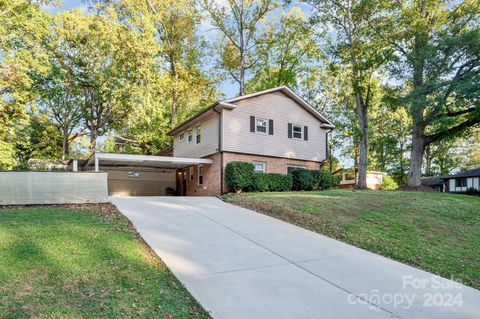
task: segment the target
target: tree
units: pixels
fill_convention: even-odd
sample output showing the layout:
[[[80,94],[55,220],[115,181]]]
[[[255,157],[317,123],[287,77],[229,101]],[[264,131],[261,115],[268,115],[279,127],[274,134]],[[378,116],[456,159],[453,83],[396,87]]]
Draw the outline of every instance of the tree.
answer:
[[[476,124],[480,123],[480,101],[478,97],[480,93],[480,30],[478,29],[480,13],[479,0],[467,0],[459,2],[430,0],[405,1],[393,2],[375,33],[394,48],[398,59],[392,65],[392,72],[402,84],[402,88],[408,93],[404,97],[404,103],[409,104],[409,112],[412,119],[412,146],[408,182],[410,186],[419,186],[421,182],[422,165],[426,148],[431,144],[456,135]]]
[[[325,1],[321,0],[310,0],[306,2],[313,7],[316,21],[328,27],[333,27],[336,31],[336,40],[332,41],[333,51],[333,56],[339,58],[338,67],[346,68],[349,72],[351,91],[354,98],[354,103],[359,126],[359,147],[357,188],[367,188],[366,180],[368,161],[368,111],[372,97],[372,83],[375,73],[385,61],[390,52],[389,47],[371,35],[382,7],[377,2],[346,0]]]
[[[61,157],[64,161],[69,155],[71,141],[78,137],[84,133],[84,129],[79,127],[82,116],[83,97],[80,90],[78,69],[75,64],[76,61],[71,59],[72,51],[71,53],[69,43],[60,37],[52,40],[49,47],[51,69],[48,75],[37,79],[40,103],[43,107],[43,111],[47,114],[56,122],[60,129],[62,136],[62,150]]]
[[[283,85],[286,85],[293,89],[299,90],[303,89],[303,80],[314,75],[314,68],[318,67],[322,58],[322,51],[319,49],[316,32],[304,13],[299,7],[295,7],[287,12],[283,12],[278,20],[274,20],[266,23],[266,30],[260,42],[265,44],[257,48],[256,52],[259,62],[253,65],[251,69],[252,73],[252,78],[246,83],[247,91],[253,92]]]
[[[0,167],[4,169],[10,169],[18,164],[18,159],[16,147],[19,132],[24,126],[28,125],[29,117],[27,110],[35,108],[36,92],[33,88],[32,74],[42,74],[48,71],[49,66],[46,54],[42,48],[42,44],[49,31],[49,16],[40,9],[40,5],[49,1],[10,0],[0,2],[0,155]]]
[[[126,45],[126,43],[135,43],[136,39],[130,31],[118,24],[115,20],[99,14],[85,14],[77,9],[56,15],[54,27],[54,33],[61,43],[60,54],[65,54],[70,64],[69,69],[74,70],[71,81],[75,84],[75,91],[67,91],[70,79],[67,78],[60,97],[64,97],[68,94],[75,93],[76,102],[81,101],[81,124],[87,131],[90,138],[90,151],[95,151],[97,137],[116,127],[121,127],[135,102],[134,87],[138,85],[136,72],[137,58],[143,51],[137,51],[135,46]],[[70,113],[76,116],[76,112]]]
[[[217,91],[213,75],[209,75],[206,66],[206,57],[204,40],[199,34],[198,29],[201,23],[201,16],[191,0],[173,1],[147,0],[125,0],[121,1],[107,1],[102,11],[109,13],[112,9],[117,16],[118,22],[135,34],[138,41],[134,44],[138,51],[143,51],[141,62],[135,71],[142,85],[133,88],[135,97],[135,112],[129,112],[126,125],[120,128],[116,128],[115,134],[123,138],[146,154],[154,154],[171,144],[171,140],[166,134],[170,129],[194,113],[213,102],[217,96]]]
[[[239,95],[243,95],[245,90],[246,76],[246,72],[250,69],[258,62],[259,58],[256,53],[259,46],[264,45],[261,40],[263,36],[262,21],[273,10],[279,6],[278,0],[228,0],[221,3],[214,0],[203,0],[201,1],[211,20],[214,27],[220,30],[223,36],[220,40],[219,48],[220,52],[220,66],[227,71],[230,76],[239,86]]]

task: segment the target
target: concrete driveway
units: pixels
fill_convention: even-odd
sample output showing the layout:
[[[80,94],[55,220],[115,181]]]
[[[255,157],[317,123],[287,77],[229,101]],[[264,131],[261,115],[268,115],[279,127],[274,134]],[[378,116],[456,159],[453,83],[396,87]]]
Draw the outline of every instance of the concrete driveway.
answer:
[[[112,197],[111,201],[131,220],[141,235],[205,309],[210,312],[213,318],[273,319],[312,318],[369,318],[480,318],[480,292],[473,289],[326,237],[252,211],[234,206],[211,197]]]

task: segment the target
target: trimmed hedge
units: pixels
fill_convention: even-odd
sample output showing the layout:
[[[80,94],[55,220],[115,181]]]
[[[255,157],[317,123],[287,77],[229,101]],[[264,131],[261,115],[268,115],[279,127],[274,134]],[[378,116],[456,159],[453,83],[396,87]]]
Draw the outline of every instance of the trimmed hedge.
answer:
[[[225,171],[225,181],[227,185],[233,188],[236,192],[240,192],[245,190],[249,190],[252,186],[254,181],[255,176],[254,165],[250,163],[238,161],[235,161],[227,163]]]
[[[339,178],[334,176],[329,171],[319,170],[296,169],[291,173],[293,182],[293,190],[300,191],[323,190],[338,186],[339,182]]]
[[[225,173],[225,182],[237,192],[246,191],[256,191],[260,192],[271,191],[285,191],[294,190],[298,191],[321,190],[329,189],[338,185],[339,179],[327,171],[322,171],[302,169],[294,170],[291,174],[261,173],[254,172],[254,165],[246,162],[235,161],[227,163]]]
[[[267,191],[288,191],[292,189],[292,184],[293,184],[291,175],[285,175],[274,173],[257,173],[255,175],[254,184],[251,191],[260,191],[258,192]]]

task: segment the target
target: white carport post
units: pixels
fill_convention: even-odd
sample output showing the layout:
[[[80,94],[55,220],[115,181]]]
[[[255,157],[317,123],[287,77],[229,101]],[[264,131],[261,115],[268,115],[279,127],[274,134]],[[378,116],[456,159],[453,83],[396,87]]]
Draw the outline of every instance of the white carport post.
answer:
[[[95,172],[99,172],[99,159],[95,154]]]

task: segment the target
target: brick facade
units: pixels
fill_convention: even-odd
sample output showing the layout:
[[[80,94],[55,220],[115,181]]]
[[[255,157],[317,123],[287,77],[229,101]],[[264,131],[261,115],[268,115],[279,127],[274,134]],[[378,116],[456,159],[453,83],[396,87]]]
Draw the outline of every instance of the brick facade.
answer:
[[[205,157],[213,160],[212,165],[204,165],[204,181],[203,185],[198,185],[198,169],[197,165],[191,166],[192,168],[188,167],[178,172],[182,174],[186,174],[187,181],[186,194],[188,196],[208,196],[220,194],[221,177],[221,173],[220,169],[221,165],[221,153],[216,153]],[[262,162],[266,164],[266,173],[272,173],[287,174],[287,165],[305,166],[305,168],[319,170],[322,164],[318,162],[274,157],[237,153],[223,152],[224,169],[227,163],[233,161],[256,162]],[[224,185],[223,191],[226,192],[230,191],[227,185]],[[193,172],[193,178],[190,177],[190,172]]]

